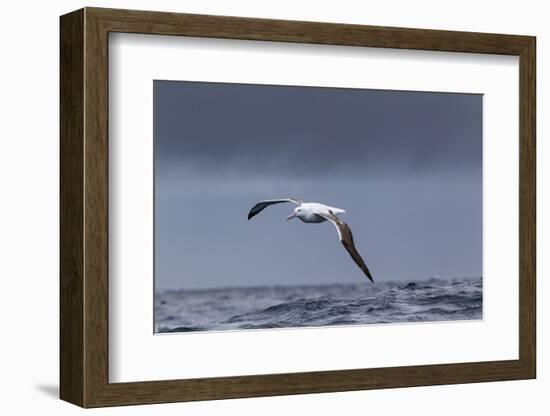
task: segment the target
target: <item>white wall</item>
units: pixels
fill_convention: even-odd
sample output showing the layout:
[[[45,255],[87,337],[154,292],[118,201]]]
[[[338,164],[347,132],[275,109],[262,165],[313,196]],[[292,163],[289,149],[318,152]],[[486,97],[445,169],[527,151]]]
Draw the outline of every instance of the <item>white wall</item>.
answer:
[[[240,414],[365,414],[462,415],[467,414],[546,415],[550,406],[547,396],[550,386],[550,361],[546,359],[544,350],[549,332],[542,332],[545,315],[544,300],[550,300],[549,286],[544,284],[544,243],[550,236],[548,223],[541,215],[548,206],[548,190],[542,191],[550,170],[542,165],[550,163],[550,147],[543,138],[545,103],[549,97],[545,63],[550,53],[550,27],[544,1],[465,0],[455,1],[388,0],[384,2],[279,0],[263,1],[245,0],[217,1],[213,0],[173,1],[132,0],[120,1],[80,1],[58,0],[35,2],[21,1],[3,3],[1,22],[2,61],[1,65],[0,180],[2,199],[0,206],[0,275],[5,288],[0,292],[0,317],[3,331],[0,351],[1,391],[0,408],[4,414],[26,414],[32,411],[55,415],[76,414],[82,410],[57,399],[58,365],[58,16],[83,6],[95,6],[339,22],[537,35],[538,39],[538,153],[539,173],[538,188],[539,236],[538,240],[539,380],[390,390],[161,405],[88,411],[88,414]]]

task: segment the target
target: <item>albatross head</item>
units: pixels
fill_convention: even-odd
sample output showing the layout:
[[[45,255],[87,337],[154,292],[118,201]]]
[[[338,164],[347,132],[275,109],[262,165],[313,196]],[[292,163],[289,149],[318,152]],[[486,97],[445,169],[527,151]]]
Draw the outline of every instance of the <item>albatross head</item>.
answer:
[[[293,219],[293,218],[302,216],[306,214],[305,210],[301,207],[296,207],[293,212],[287,217],[286,218],[287,221]]]

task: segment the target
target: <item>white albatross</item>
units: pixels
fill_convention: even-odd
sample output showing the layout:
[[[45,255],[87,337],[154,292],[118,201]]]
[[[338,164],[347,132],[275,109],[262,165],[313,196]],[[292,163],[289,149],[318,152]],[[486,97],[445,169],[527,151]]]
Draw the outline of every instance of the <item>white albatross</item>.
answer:
[[[336,227],[340,240],[354,261],[364,273],[371,282],[374,282],[373,278],[363,259],[355,247],[352,232],[348,225],[336,215],[347,212],[345,210],[318,203],[310,202],[305,202],[296,198],[286,198],[282,199],[276,199],[260,201],[251,209],[248,215],[249,220],[266,208],[271,205],[290,202],[298,205],[286,219],[298,218],[305,223],[321,223],[328,220]]]

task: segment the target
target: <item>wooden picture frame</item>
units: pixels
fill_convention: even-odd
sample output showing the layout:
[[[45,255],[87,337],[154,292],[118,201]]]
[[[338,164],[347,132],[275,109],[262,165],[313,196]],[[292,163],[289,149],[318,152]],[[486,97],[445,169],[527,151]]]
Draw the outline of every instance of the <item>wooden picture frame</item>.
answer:
[[[86,8],[62,16],[60,22],[61,37],[60,42],[61,89],[60,94],[61,174],[60,309],[60,395],[62,399],[83,407],[91,407],[328,392],[535,378],[536,374],[535,208],[535,54],[535,37],[523,36],[275,20],[92,8]],[[108,35],[115,32],[340,45],[508,55],[519,56],[520,172],[519,198],[520,202],[520,261],[519,274],[519,359],[515,360],[278,374],[123,383],[109,383],[108,374],[108,94]]]

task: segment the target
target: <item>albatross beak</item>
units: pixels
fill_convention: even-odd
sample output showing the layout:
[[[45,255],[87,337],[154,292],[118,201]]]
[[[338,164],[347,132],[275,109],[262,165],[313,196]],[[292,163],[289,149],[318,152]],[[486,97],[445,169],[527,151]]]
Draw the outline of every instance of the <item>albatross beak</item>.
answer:
[[[287,217],[286,218],[287,221],[292,219],[297,216],[296,215],[294,212],[293,212]]]

